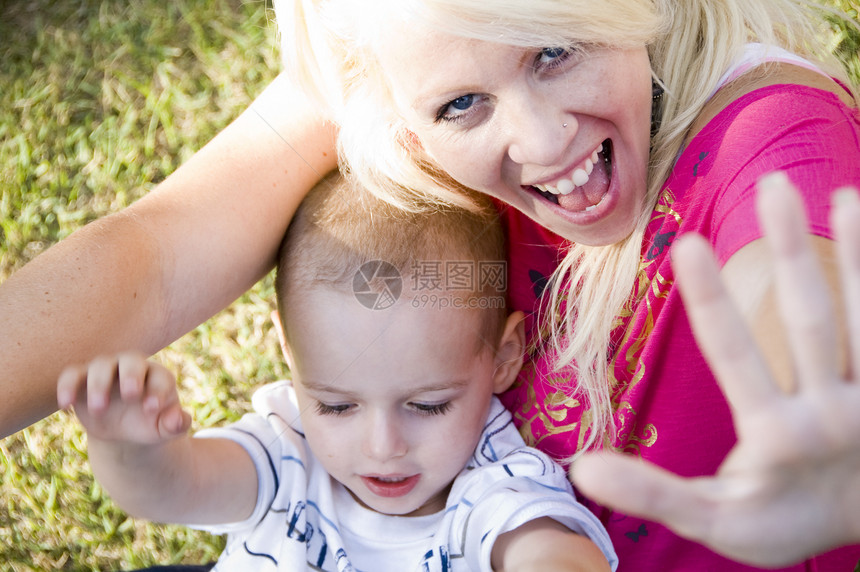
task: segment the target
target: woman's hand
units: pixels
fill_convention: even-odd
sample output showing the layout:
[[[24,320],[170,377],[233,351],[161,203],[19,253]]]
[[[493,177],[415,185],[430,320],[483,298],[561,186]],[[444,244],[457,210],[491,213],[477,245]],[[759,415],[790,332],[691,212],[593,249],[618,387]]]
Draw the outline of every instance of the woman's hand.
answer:
[[[60,408],[74,407],[75,413],[86,430],[90,439],[114,442],[125,442],[146,445],[159,443],[187,433],[191,423],[191,417],[180,405],[174,376],[160,364],[148,361],[142,354],[129,352],[109,357],[99,357],[85,366],[69,366],[59,376],[57,387],[57,397]]]
[[[767,176],[760,186],[758,214],[773,250],[779,305],[795,371],[795,390],[787,394],[779,389],[743,320],[720,281],[720,271],[705,240],[697,236],[682,237],[673,247],[673,265],[695,335],[731,406],[738,440],[714,477],[684,479],[629,456],[605,452],[586,454],[573,468],[573,480],[584,493],[595,500],[625,512],[661,522],[680,535],[696,540],[731,558],[762,566],[784,566],[837,546],[860,542],[860,200],[854,190],[837,191],[831,221],[835,232],[843,293],[848,355],[842,356],[831,296],[808,241],[801,202],[783,174]]]

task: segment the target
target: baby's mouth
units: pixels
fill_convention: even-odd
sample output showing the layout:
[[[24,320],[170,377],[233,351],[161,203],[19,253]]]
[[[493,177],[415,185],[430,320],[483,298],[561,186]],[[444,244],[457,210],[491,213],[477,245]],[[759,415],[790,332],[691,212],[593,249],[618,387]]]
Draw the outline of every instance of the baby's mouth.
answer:
[[[571,212],[586,212],[593,209],[607,193],[612,174],[612,144],[610,139],[606,139],[593,153],[591,157],[581,166],[576,168],[568,178],[560,179],[552,185],[534,185],[525,187],[531,189],[545,199]]]
[[[378,496],[385,497],[397,497],[404,496],[413,490],[420,478],[420,474],[414,474],[409,476],[393,475],[388,476],[380,475],[364,475],[360,477],[369,491]]]

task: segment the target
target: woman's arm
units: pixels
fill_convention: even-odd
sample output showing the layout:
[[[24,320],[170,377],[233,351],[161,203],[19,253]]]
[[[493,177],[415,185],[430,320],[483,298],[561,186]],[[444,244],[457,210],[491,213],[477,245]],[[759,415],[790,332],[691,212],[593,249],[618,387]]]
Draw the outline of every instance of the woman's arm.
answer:
[[[154,353],[227,305],[272,268],[276,251],[295,208],[314,183],[336,166],[334,129],[321,118],[281,74],[242,115],[146,197],[121,212],[92,223],[49,249],[0,285],[0,426],[0,436],[8,435],[56,410],[55,382],[63,365],[88,361],[97,354],[129,349]]]
[[[732,558],[758,565],[773,566],[789,564],[837,546],[860,542],[860,394],[860,238],[860,201],[854,191],[838,193],[833,216],[837,256],[823,261],[804,230],[802,204],[783,178],[772,179],[759,197],[758,212],[771,244],[780,323],[770,330],[785,332],[785,350],[760,352],[753,331],[762,331],[771,318],[761,313],[768,305],[748,305],[745,319],[729,292],[740,288],[721,286],[720,274],[704,240],[694,237],[680,239],[673,248],[673,264],[696,337],[732,408],[738,441],[714,477],[686,479],[628,457],[600,453],[582,458],[573,469],[579,488],[597,501],[665,524],[683,536],[695,539]],[[842,344],[831,297],[834,286],[828,282],[826,268],[839,264],[843,309],[839,313],[846,325]],[[792,374],[790,391],[781,388],[786,371]],[[749,315],[765,321],[748,328]]]

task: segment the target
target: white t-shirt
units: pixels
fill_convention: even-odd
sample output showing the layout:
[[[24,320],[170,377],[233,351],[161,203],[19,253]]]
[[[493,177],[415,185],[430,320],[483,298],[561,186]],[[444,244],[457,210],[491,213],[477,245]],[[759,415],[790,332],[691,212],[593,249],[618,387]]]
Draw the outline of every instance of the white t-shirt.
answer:
[[[510,413],[494,397],[488,420],[473,456],[453,484],[445,509],[437,514],[415,517],[387,516],[361,506],[339,482],[329,476],[312,454],[302,433],[294,392],[288,382],[277,382],[257,390],[252,401],[255,411],[229,427],[203,430],[195,437],[232,439],[244,447],[252,457],[258,471],[258,500],[253,514],[243,522],[197,528],[217,534],[228,533],[227,545],[214,570],[292,570],[427,572],[466,570],[490,570],[490,555],[494,541],[500,535],[534,519],[548,516],[594,541],[615,569],[618,562],[607,534],[600,522],[584,507],[578,503],[562,468],[538,450],[526,446],[513,424]]]

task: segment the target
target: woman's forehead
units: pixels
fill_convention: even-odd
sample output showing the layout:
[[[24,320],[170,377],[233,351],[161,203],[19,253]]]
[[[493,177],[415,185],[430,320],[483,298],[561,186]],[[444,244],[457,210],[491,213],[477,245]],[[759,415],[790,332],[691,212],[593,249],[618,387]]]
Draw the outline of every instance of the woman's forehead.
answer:
[[[449,92],[472,91],[485,91],[503,69],[522,66],[525,50],[518,47],[449,35],[438,31],[430,31],[410,39],[394,29],[379,39],[376,56],[397,97],[404,100],[397,103],[413,108],[425,104],[427,100],[445,96]]]
[[[655,12],[653,2],[646,0],[605,0],[598,2],[587,0],[532,0],[528,2],[501,0],[375,0],[369,3],[350,0],[328,0],[335,5],[350,4],[348,20],[365,30],[360,34],[371,42],[387,29],[399,25],[404,26],[409,36],[414,39],[422,32],[432,30],[451,35],[513,46],[536,48],[594,43],[622,48],[645,44],[652,41],[662,19]]]

